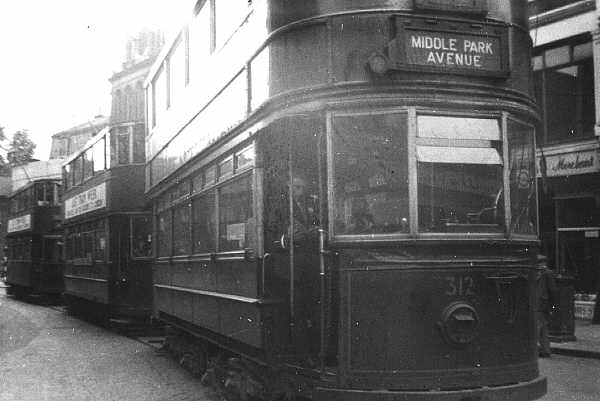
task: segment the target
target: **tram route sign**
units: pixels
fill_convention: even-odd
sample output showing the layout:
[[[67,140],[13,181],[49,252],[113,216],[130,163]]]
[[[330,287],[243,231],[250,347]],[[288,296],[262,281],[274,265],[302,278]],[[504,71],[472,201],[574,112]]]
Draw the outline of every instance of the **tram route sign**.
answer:
[[[391,61],[395,69],[443,73],[454,73],[468,75],[482,75],[504,77],[508,75],[508,61],[507,32],[505,27],[493,26],[483,26],[477,30],[455,26],[441,22],[433,29],[421,23],[403,21],[397,24],[397,34],[389,48]]]

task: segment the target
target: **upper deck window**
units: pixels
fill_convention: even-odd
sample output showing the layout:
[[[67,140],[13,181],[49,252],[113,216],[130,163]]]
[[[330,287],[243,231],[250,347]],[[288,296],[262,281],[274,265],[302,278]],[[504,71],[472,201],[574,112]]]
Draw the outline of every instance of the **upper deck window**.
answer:
[[[215,0],[215,48],[220,49],[233,35],[237,29],[241,26],[248,16],[251,11],[252,2],[247,0],[238,0],[234,1],[230,0]]]
[[[339,116],[334,117],[334,185],[336,212],[334,226],[335,234],[365,234],[408,233],[409,227],[408,172],[407,139],[407,113],[379,113],[361,115]]]
[[[189,81],[196,81],[203,78],[202,72],[206,67],[206,58],[211,54],[211,22],[210,1],[206,0],[191,23],[189,29]]]
[[[417,165],[419,228],[420,232],[476,232],[503,231],[504,223],[504,207],[502,194],[503,184],[503,164],[500,152],[501,139],[499,122],[495,119],[431,116],[417,116]]]
[[[186,84],[186,71],[185,48],[184,41],[180,39],[175,44],[171,51],[168,62],[169,68],[169,107],[170,107],[179,102]]]
[[[157,125],[162,119],[168,103],[167,94],[167,84],[165,68],[161,67],[157,73],[152,83],[152,101],[153,117],[152,122],[153,126]]]
[[[92,148],[93,160],[93,165],[94,173],[104,170],[106,168],[105,151],[105,138],[103,137],[94,144]]]

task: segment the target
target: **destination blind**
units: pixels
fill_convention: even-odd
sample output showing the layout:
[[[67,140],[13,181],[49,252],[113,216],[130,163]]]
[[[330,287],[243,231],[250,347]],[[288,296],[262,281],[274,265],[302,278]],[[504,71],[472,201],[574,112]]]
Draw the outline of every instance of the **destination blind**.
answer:
[[[502,71],[501,42],[499,37],[492,36],[463,34],[443,32],[436,32],[421,30],[406,29],[405,42],[405,48],[406,64],[426,66],[449,70],[466,70],[496,72]]]

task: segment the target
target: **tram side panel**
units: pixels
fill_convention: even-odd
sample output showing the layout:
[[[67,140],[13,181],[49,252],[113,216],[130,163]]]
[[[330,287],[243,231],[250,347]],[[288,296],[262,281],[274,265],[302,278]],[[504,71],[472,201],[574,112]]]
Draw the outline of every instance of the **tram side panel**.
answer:
[[[242,260],[222,260],[201,262],[157,260],[154,266],[154,281],[156,306],[164,319],[176,323],[189,323],[202,331],[209,337],[216,335],[228,337],[257,348],[264,347],[263,326],[266,311],[258,299],[258,279],[259,268],[256,262]]]

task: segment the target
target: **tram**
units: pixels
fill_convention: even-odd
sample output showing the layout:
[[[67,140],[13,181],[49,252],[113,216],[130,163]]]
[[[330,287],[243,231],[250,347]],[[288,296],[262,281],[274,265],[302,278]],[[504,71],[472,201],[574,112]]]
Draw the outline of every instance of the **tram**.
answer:
[[[152,308],[152,290],[150,264],[151,217],[144,208],[143,183],[143,147],[134,144],[143,143],[143,123],[106,128],[90,139],[80,151],[67,159],[63,166],[64,204],[64,241],[65,245],[64,292],[68,304],[74,311],[101,318],[142,321],[149,319]]]
[[[62,272],[62,250],[60,196],[61,198],[60,166],[55,163],[45,162],[34,162],[27,165],[15,167],[13,173],[13,184],[19,182],[15,177],[17,171],[24,171],[28,177],[27,182],[20,185],[13,191],[9,201],[9,214],[7,226],[7,276],[8,292],[17,296],[25,296],[32,295],[58,298],[63,291]]]
[[[535,270],[538,251],[534,127],[538,120],[530,78],[530,44],[526,0],[486,1],[334,1],[196,1],[190,20],[165,48],[147,78],[146,195],[154,202],[154,304],[156,316],[174,328],[170,346],[201,372],[205,369],[232,399],[273,398],[279,395],[317,400],[534,400],[546,393],[546,380],[538,371],[534,310]]]

